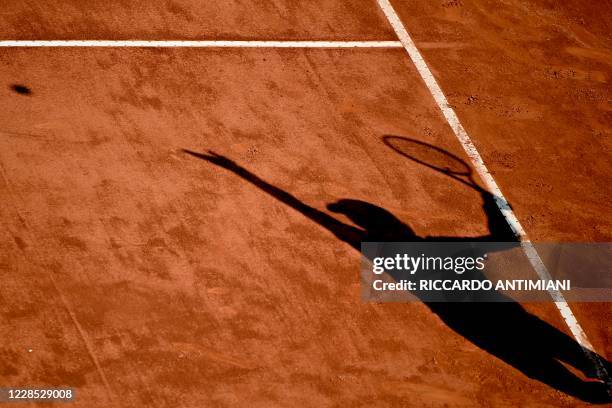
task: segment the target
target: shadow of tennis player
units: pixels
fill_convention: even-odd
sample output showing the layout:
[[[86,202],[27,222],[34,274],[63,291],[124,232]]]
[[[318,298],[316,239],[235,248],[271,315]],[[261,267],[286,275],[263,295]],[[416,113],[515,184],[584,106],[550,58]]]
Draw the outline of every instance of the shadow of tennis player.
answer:
[[[454,303],[424,302],[449,327],[479,347],[514,367],[529,377],[540,381],[560,391],[591,403],[601,403],[612,402],[607,390],[607,385],[598,380],[593,361],[587,356],[581,346],[567,335],[528,312],[517,302],[496,303]],[[267,182],[232,160],[211,151],[205,154],[184,150],[188,154],[228,170],[327,229],[337,237],[359,251],[361,242],[501,242],[517,241],[515,236],[497,207],[494,196],[483,189],[472,185],[481,195],[483,212],[487,215],[489,234],[478,237],[420,237],[406,224],[385,209],[364,201],[349,199],[343,199],[328,205],[327,210],[347,216],[357,227],[342,222],[327,213],[306,204],[291,194]],[[573,366],[594,381],[584,381],[565,368],[561,362]],[[609,367],[608,361],[591,352],[591,357],[596,356]]]

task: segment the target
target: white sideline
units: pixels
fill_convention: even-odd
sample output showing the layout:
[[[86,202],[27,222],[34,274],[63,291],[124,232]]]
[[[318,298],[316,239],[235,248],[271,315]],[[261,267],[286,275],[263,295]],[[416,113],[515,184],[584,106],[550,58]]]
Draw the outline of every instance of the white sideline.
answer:
[[[491,193],[495,196],[496,204],[521,243],[522,248],[539,277],[544,280],[551,280],[551,276],[532,243],[496,182],[488,170],[470,137],[461,124],[456,114],[448,102],[443,92],[396,12],[388,0],[376,0],[417,69],[451,128],[469,157],[474,167]],[[598,357],[594,354],[593,347],[562,294],[557,291],[549,291],[560,313],[576,340],[582,347],[587,355],[594,363],[600,379],[608,385],[608,392],[612,397],[612,382],[603,364]]]
[[[189,48],[402,48],[402,43],[399,41],[223,41],[225,40],[217,41],[212,40],[202,41],[154,41],[132,40],[19,40],[4,40],[0,42],[0,47],[124,47],[147,48],[167,48],[176,47],[180,48],[184,47]]]

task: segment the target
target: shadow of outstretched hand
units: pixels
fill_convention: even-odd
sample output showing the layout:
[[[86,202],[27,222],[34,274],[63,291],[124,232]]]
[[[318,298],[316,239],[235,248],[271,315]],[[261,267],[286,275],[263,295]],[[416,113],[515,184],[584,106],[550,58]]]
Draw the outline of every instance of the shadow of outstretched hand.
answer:
[[[182,149],[185,153],[207,161],[218,166],[231,170],[239,168],[244,169],[234,161],[230,159],[211,150],[208,150],[207,153],[202,153],[196,152],[186,149]]]

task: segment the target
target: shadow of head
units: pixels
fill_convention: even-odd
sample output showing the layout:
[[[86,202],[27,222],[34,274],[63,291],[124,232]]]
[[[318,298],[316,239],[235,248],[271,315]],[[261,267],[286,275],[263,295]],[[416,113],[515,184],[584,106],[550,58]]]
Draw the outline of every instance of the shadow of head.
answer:
[[[368,232],[368,240],[389,241],[406,241],[416,238],[414,231],[390,212],[385,209],[370,203],[364,201],[352,199],[342,199],[327,205],[327,209],[332,212],[345,215],[348,218],[356,225]]]

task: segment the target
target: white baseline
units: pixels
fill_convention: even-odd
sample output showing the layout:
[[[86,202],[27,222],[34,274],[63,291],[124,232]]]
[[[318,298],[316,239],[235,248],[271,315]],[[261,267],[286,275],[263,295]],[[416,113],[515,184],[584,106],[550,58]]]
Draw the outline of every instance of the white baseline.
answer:
[[[189,40],[182,41],[166,40],[155,41],[135,40],[17,40],[4,40],[0,42],[0,47],[111,47],[146,48],[260,48],[403,48],[401,41],[239,41]]]

